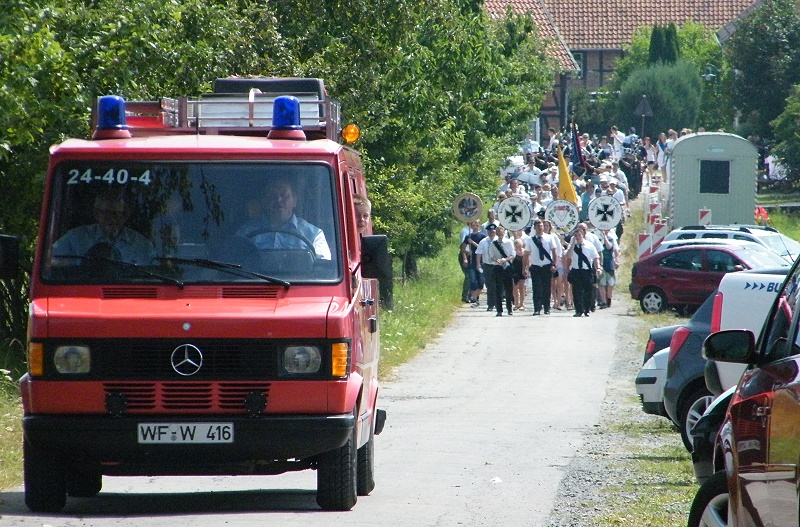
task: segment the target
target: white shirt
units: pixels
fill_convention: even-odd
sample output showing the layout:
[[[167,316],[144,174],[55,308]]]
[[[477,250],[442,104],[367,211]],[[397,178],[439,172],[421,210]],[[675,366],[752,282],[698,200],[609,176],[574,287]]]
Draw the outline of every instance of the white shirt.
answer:
[[[541,258],[539,250],[534,240],[535,234],[528,237],[528,239],[524,240],[524,251],[529,254],[529,261],[530,265],[542,266],[547,265],[555,265],[555,260],[551,261],[545,257],[546,258]],[[553,253],[556,249],[553,239],[547,234],[543,234],[541,238],[541,243],[543,248],[552,259],[553,257]]]
[[[596,248],[592,243],[587,243],[585,239],[581,247],[583,253],[589,263],[589,267],[587,268],[585,264],[575,251],[575,246],[570,250],[571,254],[570,269],[591,269],[594,261],[599,258],[599,254]]]
[[[269,226],[269,222],[264,215],[251,220],[238,229],[236,235],[252,239],[258,249],[313,249],[317,258],[324,260],[331,260],[331,252],[322,230],[293,214],[288,221],[272,230]],[[295,236],[292,232],[296,232],[302,236]],[[311,248],[305,241],[311,242]]]

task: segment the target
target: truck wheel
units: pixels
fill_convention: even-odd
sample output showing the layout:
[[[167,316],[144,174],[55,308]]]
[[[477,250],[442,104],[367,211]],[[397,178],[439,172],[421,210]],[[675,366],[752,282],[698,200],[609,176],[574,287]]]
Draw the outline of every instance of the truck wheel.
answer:
[[[667,298],[662,290],[655,288],[649,288],[643,292],[640,298],[640,305],[643,312],[649,314],[661,313],[667,309]]]
[[[679,428],[684,445],[689,452],[693,452],[693,445],[691,432],[697,422],[714,399],[713,395],[708,391],[705,386],[695,388],[689,396],[682,404],[680,408],[679,419],[680,419]]]
[[[81,467],[74,467],[67,472],[66,481],[66,486],[67,496],[76,497],[88,498],[96,496],[102,490],[102,475],[98,471]]]
[[[317,502],[323,510],[332,511],[346,511],[352,509],[357,500],[357,453],[354,427],[353,433],[345,445],[322,455],[319,460],[317,470]]]
[[[66,504],[66,470],[64,464],[53,455],[45,452],[31,445],[26,439],[23,443],[24,485],[26,506],[33,512],[39,512],[52,513],[60,511]]]
[[[728,517],[728,507],[729,495],[726,476],[724,470],[715,473],[699,488],[692,503],[688,519],[688,527],[725,527],[729,526]]]
[[[375,487],[374,471],[374,432],[371,430],[368,442],[358,449],[357,456],[357,494],[360,496],[367,496]]]

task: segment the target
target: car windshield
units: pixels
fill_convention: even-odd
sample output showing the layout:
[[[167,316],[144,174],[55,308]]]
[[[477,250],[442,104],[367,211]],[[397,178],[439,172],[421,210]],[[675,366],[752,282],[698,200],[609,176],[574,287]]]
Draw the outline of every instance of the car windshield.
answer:
[[[760,238],[766,246],[776,253],[782,256],[788,256],[795,259],[800,253],[800,243],[782,234],[778,234],[773,236],[763,236]]]
[[[755,269],[773,267],[787,267],[790,265],[785,259],[771,251],[747,245],[741,247],[741,253],[739,253],[750,266]]]
[[[55,169],[41,264],[43,280],[57,284],[140,284],[164,283],[179,286],[194,283],[266,282],[287,285],[299,282],[328,282],[340,280],[340,246],[332,168],[326,163],[246,162],[242,163],[176,162],[83,161],[61,163]]]

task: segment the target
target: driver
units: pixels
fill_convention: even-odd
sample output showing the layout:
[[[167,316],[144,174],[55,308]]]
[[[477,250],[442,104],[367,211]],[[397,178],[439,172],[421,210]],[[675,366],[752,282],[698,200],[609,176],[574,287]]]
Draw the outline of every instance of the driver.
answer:
[[[93,214],[97,223],[79,226],[70,230],[53,244],[52,253],[54,258],[86,256],[91,257],[104,257],[140,265],[152,263],[156,251],[151,241],[138,232],[126,226],[130,213],[130,208],[121,195],[110,193],[100,193],[95,198],[93,206]]]
[[[237,230],[236,235],[250,239],[258,249],[304,249],[313,248],[317,258],[325,260],[331,260],[331,253],[323,231],[295,214],[297,199],[291,184],[285,180],[278,180],[275,184],[268,186],[262,203],[264,212],[260,215],[247,222]]]

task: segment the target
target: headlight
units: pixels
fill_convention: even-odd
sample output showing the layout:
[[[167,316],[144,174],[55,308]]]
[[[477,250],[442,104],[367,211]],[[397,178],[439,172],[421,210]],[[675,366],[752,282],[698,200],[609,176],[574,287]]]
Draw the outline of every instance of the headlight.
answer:
[[[322,360],[321,349],[316,346],[289,346],[284,350],[283,357],[283,368],[286,373],[293,374],[314,374],[319,372]]]
[[[90,369],[90,350],[88,346],[81,346],[67,345],[57,347],[54,356],[54,364],[57,371],[62,374],[79,374],[88,373]]]

